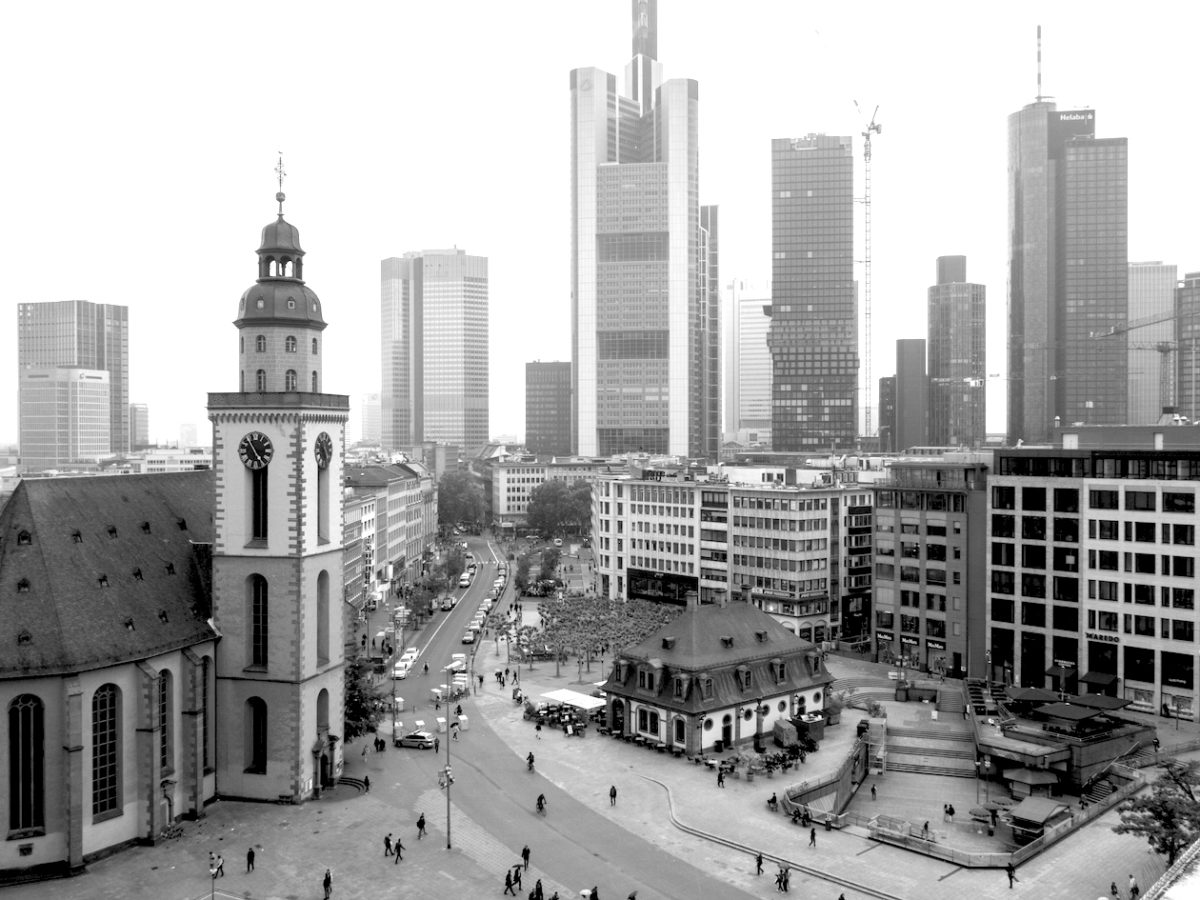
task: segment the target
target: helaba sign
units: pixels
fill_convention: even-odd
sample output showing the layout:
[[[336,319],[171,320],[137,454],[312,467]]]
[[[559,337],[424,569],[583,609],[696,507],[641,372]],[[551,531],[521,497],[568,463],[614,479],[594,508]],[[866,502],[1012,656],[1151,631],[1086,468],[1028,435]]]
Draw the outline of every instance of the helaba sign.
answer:
[[[1064,111],[1058,113],[1058,122],[1089,122],[1094,120],[1095,113],[1091,110],[1081,110],[1079,111]]]

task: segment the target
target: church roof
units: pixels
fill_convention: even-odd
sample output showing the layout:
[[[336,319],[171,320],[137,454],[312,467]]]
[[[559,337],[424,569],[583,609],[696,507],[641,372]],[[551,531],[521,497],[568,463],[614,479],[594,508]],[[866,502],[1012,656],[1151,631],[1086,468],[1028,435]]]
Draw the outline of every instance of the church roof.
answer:
[[[210,623],[214,480],[210,470],[177,473],[22,480],[0,514],[0,678],[56,675],[137,660],[215,638]]]

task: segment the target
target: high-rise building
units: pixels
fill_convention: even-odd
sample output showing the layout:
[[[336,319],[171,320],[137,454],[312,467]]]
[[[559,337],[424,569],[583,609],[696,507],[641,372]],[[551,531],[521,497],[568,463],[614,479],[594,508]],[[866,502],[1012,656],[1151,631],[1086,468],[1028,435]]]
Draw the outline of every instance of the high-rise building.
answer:
[[[91,468],[99,459],[110,455],[111,437],[111,409],[110,374],[104,370],[61,367],[24,367],[19,372],[21,468],[27,473],[66,468]]]
[[[854,448],[858,431],[858,306],[853,274],[853,161],[850,137],[811,134],[804,138],[772,140],[773,279],[771,319],[768,340],[772,361],[772,444],[775,451],[796,452]]]
[[[1175,324],[1170,317],[1174,314],[1177,282],[1177,266],[1154,262],[1130,262],[1129,267],[1129,295],[1128,318],[1131,323],[1162,318],[1158,322],[1134,328],[1127,332],[1128,368],[1128,424],[1138,425],[1153,424],[1159,420],[1163,406],[1175,404],[1174,373],[1169,369],[1174,363]],[[1167,384],[1161,383],[1165,363]]]
[[[183,448],[194,447],[199,445],[198,429],[196,425],[192,423],[184,423],[179,425],[179,446]]]
[[[129,408],[129,418],[130,428],[129,445],[131,450],[141,450],[150,446],[149,435],[149,415],[147,403],[132,403]]]
[[[938,446],[979,447],[986,438],[986,287],[966,281],[966,256],[944,256],[937,259],[937,283],[928,289],[928,315],[929,443]]]
[[[897,451],[896,420],[897,409],[896,404],[897,379],[895,375],[878,378],[878,448],[880,452],[888,453]]]
[[[1177,362],[1176,367],[1176,410],[1195,422],[1200,414],[1200,326],[1200,272],[1190,272],[1180,281],[1176,291]]]
[[[107,371],[110,398],[108,436],[109,446],[102,452],[120,454],[129,451],[129,360],[128,307],[84,301],[54,301],[38,303],[23,303],[18,305],[18,369],[63,367]],[[24,397],[19,395],[19,410],[24,408]]]
[[[616,76],[593,67],[571,71],[573,445],[581,455],[605,455],[630,451],[697,457],[715,457],[719,426],[717,344],[713,332],[717,327],[716,207],[699,208],[698,147],[698,85],[693,79],[664,80],[657,56],[657,0],[633,0],[633,57],[626,68],[624,93],[618,93]]]
[[[1009,116],[1009,363],[1008,428],[1010,441],[1045,442],[1055,423],[1120,424],[1127,420],[1127,342],[1124,335],[1098,340],[1093,335],[1128,322],[1127,205],[1127,139],[1095,137],[1095,110],[1058,111],[1054,103],[1040,99]]]
[[[381,426],[383,445],[388,449],[410,448],[425,441],[448,442],[472,452],[488,442],[489,415],[488,354],[488,258],[468,255],[462,249],[415,251],[381,261],[381,337],[382,359]]]
[[[928,381],[926,373],[926,341],[922,339],[901,339],[896,342],[895,429],[896,450],[901,451],[928,444]]]
[[[360,440],[365,443],[378,444],[381,440],[381,398],[379,393],[366,393],[360,399]]]
[[[729,311],[726,316],[725,427],[727,439],[749,444],[770,444],[771,412],[771,359],[767,344],[767,335],[770,322],[770,289],[749,288],[741,281],[731,283]]]
[[[533,453],[559,456],[571,454],[571,429],[570,425],[571,397],[571,362],[534,362],[526,363],[526,448]]]

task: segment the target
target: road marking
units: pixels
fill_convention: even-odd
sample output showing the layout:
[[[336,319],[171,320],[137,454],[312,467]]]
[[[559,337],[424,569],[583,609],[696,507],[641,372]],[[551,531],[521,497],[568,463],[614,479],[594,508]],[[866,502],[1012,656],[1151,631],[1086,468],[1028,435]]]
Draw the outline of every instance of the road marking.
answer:
[[[939,882],[944,880],[957,874],[962,871],[964,867],[959,866],[937,879]]]

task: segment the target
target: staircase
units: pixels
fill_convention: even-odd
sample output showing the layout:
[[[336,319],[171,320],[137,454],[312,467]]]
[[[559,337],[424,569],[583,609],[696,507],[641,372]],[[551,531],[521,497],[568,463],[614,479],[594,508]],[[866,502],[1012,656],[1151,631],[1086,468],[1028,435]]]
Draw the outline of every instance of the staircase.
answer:
[[[974,737],[970,732],[898,727],[888,727],[888,758],[887,767],[889,771],[916,772],[925,774],[972,778],[976,777]]]
[[[1115,791],[1115,787],[1106,776],[1094,782],[1083,794],[1090,804],[1097,804],[1102,802],[1111,794]]]
[[[338,778],[337,785],[344,785],[355,788],[360,793],[365,793],[366,789],[365,782],[361,779],[343,775]]]

